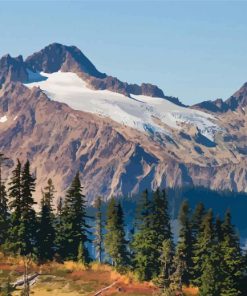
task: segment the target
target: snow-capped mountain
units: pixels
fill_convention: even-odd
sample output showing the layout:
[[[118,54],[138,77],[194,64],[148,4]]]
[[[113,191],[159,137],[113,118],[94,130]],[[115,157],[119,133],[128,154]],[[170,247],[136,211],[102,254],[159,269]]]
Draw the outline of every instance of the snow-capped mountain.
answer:
[[[217,189],[228,189],[238,191],[247,191],[246,157],[247,153],[246,114],[246,86],[242,88],[226,101],[204,102],[192,107],[186,107],[177,98],[166,96],[161,89],[154,85],[146,83],[139,85],[122,82],[116,78],[100,72],[77,48],[54,43],[24,60],[21,56],[13,58],[8,55],[0,59],[0,149],[13,159],[17,158],[24,159],[29,158],[37,177],[39,188],[50,176],[54,179],[58,193],[62,193],[78,168],[82,173],[82,179],[88,198],[92,199],[98,194],[108,197],[112,194],[133,194],[145,188],[154,188],[159,186],[201,185]]]

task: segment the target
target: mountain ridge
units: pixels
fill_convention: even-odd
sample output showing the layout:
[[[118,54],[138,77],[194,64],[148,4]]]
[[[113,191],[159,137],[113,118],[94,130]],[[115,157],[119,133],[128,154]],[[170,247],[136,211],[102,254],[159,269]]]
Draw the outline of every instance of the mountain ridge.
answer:
[[[15,159],[19,158],[23,161],[30,159],[34,173],[37,178],[37,188],[39,192],[49,176],[53,179],[59,196],[63,196],[64,192],[76,171],[82,172],[82,184],[90,202],[99,194],[108,198],[112,195],[132,195],[145,188],[154,189],[158,187],[203,186],[214,189],[240,191],[247,191],[247,172],[246,168],[247,142],[246,130],[247,126],[246,113],[243,105],[226,112],[219,112],[212,116],[190,108],[185,108],[170,102],[164,106],[166,99],[149,96],[116,94],[116,102],[120,102],[123,98],[127,103],[141,104],[150,111],[152,122],[160,128],[156,131],[148,129],[143,131],[124,124],[102,114],[96,114],[86,110],[73,109],[70,105],[71,72],[55,72],[50,74],[42,81],[38,81],[36,86],[28,82],[29,76],[25,62],[21,57],[13,58],[7,56],[0,60],[0,74],[3,79],[0,91],[0,150],[12,159],[9,170],[13,168]],[[50,80],[58,75],[66,79],[65,87],[68,91],[68,96],[64,102],[57,100],[45,87],[49,83],[56,86],[55,91],[60,91],[57,87],[57,80]],[[83,96],[77,100],[85,101],[89,93],[95,99],[100,95],[105,100],[110,93],[116,93],[109,90],[95,90],[91,88],[84,88],[82,92]],[[214,130],[209,130],[210,126],[205,125],[201,127],[197,125],[204,116],[209,116],[209,121],[214,125],[219,126]],[[245,104],[245,89],[235,92],[235,100]],[[160,110],[160,118],[154,116],[153,109],[157,105],[158,112],[161,105],[172,110]],[[80,73],[73,73],[77,80],[88,82]],[[170,125],[161,120],[165,115],[170,121],[173,117]],[[63,93],[57,92],[57,99]],[[135,111],[130,108],[128,112]]]

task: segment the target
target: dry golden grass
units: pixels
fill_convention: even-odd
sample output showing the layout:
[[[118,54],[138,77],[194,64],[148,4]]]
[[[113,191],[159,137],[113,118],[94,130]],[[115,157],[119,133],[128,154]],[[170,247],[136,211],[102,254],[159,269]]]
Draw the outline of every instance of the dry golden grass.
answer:
[[[87,266],[71,261],[67,261],[62,264],[55,262],[49,262],[43,265],[38,265],[33,262],[30,262],[30,273],[37,271],[41,274],[38,278],[37,283],[31,287],[31,295],[38,296],[46,296],[50,295],[63,296],[91,296],[101,289],[117,281],[117,284],[106,292],[104,292],[104,295],[123,295],[140,296],[153,295],[155,288],[149,283],[142,283],[138,282],[134,274],[130,272],[124,275],[120,274],[110,266],[106,264],[100,264],[96,262],[93,262]],[[11,282],[23,275],[24,267],[24,262],[22,257],[7,257],[0,254],[0,271],[2,270],[6,280],[9,274],[11,277]],[[17,289],[13,295],[16,296],[20,296],[21,290]]]
[[[194,287],[184,287],[183,290],[186,296],[195,296],[199,295],[199,293],[198,288]]]

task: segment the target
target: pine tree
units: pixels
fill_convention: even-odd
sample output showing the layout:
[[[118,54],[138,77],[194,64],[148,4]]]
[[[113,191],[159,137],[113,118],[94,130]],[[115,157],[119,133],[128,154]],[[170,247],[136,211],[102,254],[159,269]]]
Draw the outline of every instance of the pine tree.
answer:
[[[198,203],[195,208],[194,212],[191,219],[191,231],[193,242],[193,244],[195,244],[197,239],[198,231],[199,233],[202,224],[203,218],[205,214],[205,208],[203,204],[204,203]]]
[[[192,247],[192,258],[196,256],[196,249],[198,237],[199,232],[202,230],[202,222],[205,215],[206,214],[204,205],[202,204],[204,203],[198,203],[195,208],[191,218],[191,227]],[[194,260],[192,260],[192,267],[190,272],[191,280],[192,283],[196,284],[197,279],[198,275],[195,268],[194,267]]]
[[[230,211],[226,211],[225,218],[223,224],[222,223],[223,239],[221,245],[221,252],[222,256],[221,263],[221,267],[223,274],[221,296],[236,296],[240,294],[240,290],[239,289],[241,278],[243,274],[243,257],[241,253],[240,244],[239,239],[232,224]]]
[[[219,244],[222,243],[223,237],[222,221],[221,220],[219,216],[220,215],[217,215],[215,221],[215,235],[216,239]]]
[[[8,200],[6,192],[5,186],[2,179],[2,167],[7,159],[9,159],[4,156],[4,154],[0,153],[0,245],[2,245],[4,244],[7,237],[7,235],[9,224],[9,219],[8,204]]]
[[[55,189],[53,183],[51,179],[48,180],[48,185],[47,185],[42,193],[41,210],[39,222],[38,241],[39,242],[38,247],[38,255],[41,262],[52,259],[54,255],[55,245],[54,246],[55,240],[54,217],[52,206],[52,204],[54,197]]]
[[[19,231],[20,235],[20,251],[21,255],[26,255],[34,253],[35,249],[37,246],[37,225],[36,214],[33,208],[35,202],[32,195],[35,190],[35,180],[32,176],[30,172],[30,164],[28,160],[24,166],[21,175],[21,218]]]
[[[135,229],[131,246],[133,251],[133,259],[134,269],[138,276],[140,280],[150,280],[154,272],[153,269],[153,263],[154,257],[158,254],[159,259],[160,254],[158,249],[158,253],[154,246],[153,242],[156,238],[155,233],[151,228],[152,216],[151,202],[147,190],[145,190],[142,194],[137,206],[136,213]]]
[[[0,187],[0,246],[4,244],[5,243],[8,236],[8,231],[10,222],[9,220],[8,201],[6,190],[4,184],[1,184]]]
[[[212,248],[215,242],[214,241],[214,234],[213,215],[212,210],[209,210],[205,216],[204,214],[204,216],[201,227],[198,234],[194,252],[193,260],[194,264],[193,271],[194,283],[198,286],[202,285],[201,284],[201,278],[203,271],[203,263],[211,253],[212,252]]]
[[[158,279],[158,284],[161,289],[165,292],[168,290],[169,290],[171,282],[171,275],[173,272],[173,268],[172,266],[174,253],[173,255],[173,245],[171,240],[164,240],[162,245],[161,254],[159,258],[161,266],[161,272]]]
[[[79,175],[79,171],[74,178],[67,192],[64,204],[62,215],[62,220],[64,236],[63,240],[64,246],[63,254],[64,258],[73,260],[77,260],[78,256],[78,252],[80,243],[84,244],[85,254],[84,262],[89,262],[89,255],[85,245],[88,240],[87,233],[87,228],[89,227],[86,222],[85,196],[82,193],[82,188]]]
[[[54,222],[55,222],[55,257],[57,261],[62,261],[63,257],[65,257],[65,239],[66,241],[63,225],[63,201],[61,197],[58,199],[57,209]]]
[[[103,227],[102,208],[102,202],[101,197],[99,197],[96,199],[95,206],[96,210],[95,229],[95,236],[94,243],[96,252],[96,256],[97,260],[101,263],[102,262],[103,248]]]
[[[168,202],[165,190],[160,191],[159,188],[153,193],[152,208],[152,214],[151,229],[155,231],[157,235],[156,241],[155,242],[157,245],[157,249],[161,249],[164,240],[169,239],[167,240],[172,239],[172,236],[170,222],[170,218],[168,212]]]
[[[10,180],[8,193],[10,201],[9,202],[9,207],[11,211],[10,222],[11,228],[10,226],[8,232],[7,247],[8,249],[15,253],[17,253],[21,246],[20,230],[22,210],[22,195],[21,174],[22,170],[20,162],[18,158],[17,163],[17,164],[15,168],[12,172],[11,180]]]
[[[193,266],[192,255],[192,239],[189,212],[189,205],[187,201],[184,201],[181,206],[179,216],[180,228],[178,241],[177,248],[177,254],[178,260],[182,261],[181,262],[181,266],[183,266],[182,281],[183,284],[189,285],[191,276],[190,277],[192,266]]]
[[[216,245],[215,245],[210,248],[211,249],[209,254],[209,251],[204,257],[202,264],[202,274],[201,274],[199,290],[200,296],[216,296],[223,295],[221,292],[221,280],[220,259],[220,248]]]
[[[123,213],[121,205],[116,203],[115,198],[110,199],[107,211],[106,229],[107,233],[105,235],[105,248],[106,252],[110,257],[114,266],[120,271],[128,265],[128,261],[127,242],[125,238],[124,224],[123,217]]]

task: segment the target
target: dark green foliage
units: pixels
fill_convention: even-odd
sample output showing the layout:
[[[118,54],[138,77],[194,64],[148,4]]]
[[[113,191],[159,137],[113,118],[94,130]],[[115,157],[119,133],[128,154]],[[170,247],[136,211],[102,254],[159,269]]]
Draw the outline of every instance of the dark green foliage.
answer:
[[[20,246],[20,254],[23,255],[34,253],[35,249],[37,246],[37,225],[36,214],[33,208],[33,206],[35,203],[34,199],[32,195],[35,190],[35,180],[32,176],[30,172],[30,164],[28,160],[24,166],[22,171],[21,178],[21,215],[20,226],[19,230],[21,243]]]
[[[191,276],[191,270],[193,266],[192,255],[192,236],[191,231],[190,218],[189,205],[187,201],[184,201],[182,205],[181,206],[179,216],[180,228],[178,241],[176,253],[177,259],[177,260],[182,262],[178,263],[182,266],[183,266],[183,270],[181,279],[183,284],[189,285]]]
[[[199,286],[201,285],[201,278],[203,271],[203,263],[211,253],[212,249],[213,244],[214,246],[214,234],[213,215],[212,210],[209,210],[205,216],[204,216],[201,227],[198,233],[197,239],[195,245],[194,255],[193,259],[194,263],[193,271],[195,280],[195,284]]]
[[[103,230],[104,224],[103,226],[102,207],[102,201],[101,197],[97,197],[95,204],[96,211],[95,224],[95,230],[94,237],[95,235],[94,244],[96,252],[96,259],[100,262],[102,262],[103,248]]]
[[[6,245],[8,248],[16,253],[20,253],[22,255],[26,255],[34,252],[37,246],[37,225],[36,214],[33,208],[33,206],[35,203],[32,195],[35,190],[35,180],[32,176],[30,172],[30,164],[28,160],[21,171],[21,162],[18,160],[16,168],[13,170],[11,180],[9,184],[10,185],[9,190],[10,201],[9,205],[11,210],[10,226],[8,233],[8,239]]]
[[[221,248],[220,252],[222,257],[221,260],[221,267],[223,276],[222,277],[222,284],[221,295],[226,296],[236,296],[240,294],[239,288],[239,284],[244,271],[243,269],[244,259],[241,253],[239,239],[231,222],[231,215],[229,211],[227,211],[225,217],[224,221],[222,225],[223,238],[221,244]]]
[[[165,239],[171,239],[172,237],[170,222],[170,217],[168,213],[168,202],[165,190],[160,191],[159,188],[153,193],[153,196],[151,208],[152,211],[151,216],[152,217],[151,224],[151,229],[155,231],[157,235],[156,242],[158,248],[159,250],[162,246],[163,242]]]
[[[144,191],[140,200],[136,215],[137,217],[136,233],[134,235],[132,244],[135,268],[140,279],[145,280],[149,280],[156,277],[160,274],[161,264],[159,259],[164,240],[171,240],[172,235],[171,234],[170,219],[168,213],[168,204],[165,189],[161,193],[158,188],[153,194],[152,202],[148,197],[148,192]]]
[[[52,203],[54,198],[55,189],[51,179],[49,179],[47,185],[42,193],[41,210],[39,219],[38,236],[38,256],[40,261],[43,262],[47,260],[52,260],[54,255],[55,247],[55,237],[54,220],[54,216],[52,207]]]
[[[117,204],[114,198],[111,198],[108,207],[107,212],[106,229],[107,233],[105,235],[105,249],[107,254],[109,255],[113,265],[119,270],[121,271],[121,269],[128,266],[129,260],[129,255],[127,249],[127,242],[125,238],[124,223],[124,218],[122,208],[120,204]]]
[[[215,246],[211,247],[211,252],[204,256],[204,260],[202,262],[202,274],[201,274],[199,290],[200,296],[215,296],[224,295],[222,294],[221,293],[221,280],[220,259],[220,255],[219,251],[220,249]]]
[[[132,243],[134,267],[139,279],[144,280],[150,280],[153,276],[156,271],[156,267],[154,266],[155,262],[160,257],[159,251],[162,249],[156,249],[156,245],[154,243],[156,239],[156,235],[155,231],[151,229],[152,221],[153,218],[152,213],[151,202],[148,195],[148,191],[146,189],[142,194],[137,208],[136,219],[136,227]]]
[[[9,226],[10,225],[8,207],[8,200],[6,191],[5,186],[6,185],[2,184],[0,186],[0,246],[4,244],[7,238]]]
[[[80,243],[84,244],[85,251],[85,255],[84,262],[89,262],[89,255],[85,247],[86,242],[88,241],[87,232],[88,225],[86,223],[85,197],[82,193],[82,187],[80,182],[79,173],[77,173],[72,182],[67,192],[61,217],[62,221],[62,232],[64,236],[62,239],[63,241],[63,248],[61,256],[66,259],[77,260],[78,256],[78,251]]]

